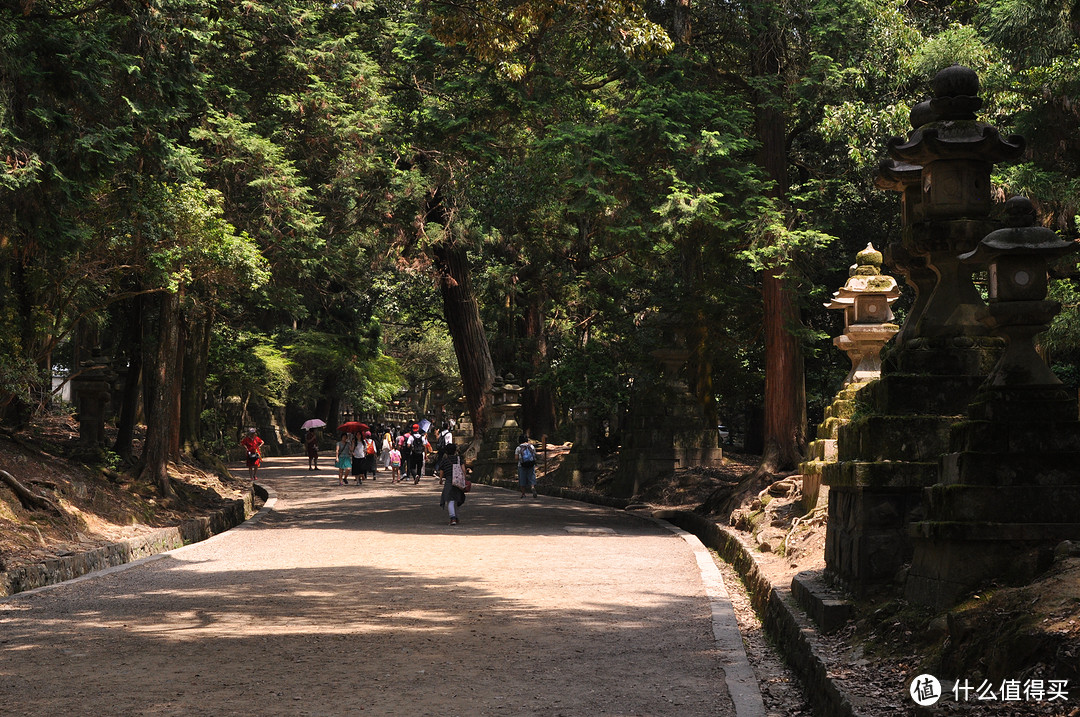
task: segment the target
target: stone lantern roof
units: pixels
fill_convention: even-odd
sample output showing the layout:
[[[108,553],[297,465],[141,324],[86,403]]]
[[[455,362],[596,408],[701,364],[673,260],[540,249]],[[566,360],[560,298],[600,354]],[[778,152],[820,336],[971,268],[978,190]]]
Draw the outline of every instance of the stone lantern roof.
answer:
[[[992,163],[1015,159],[1021,155],[1025,146],[1024,139],[1016,134],[1003,138],[995,127],[976,120],[975,113],[982,105],[977,74],[969,68],[955,65],[941,71],[935,76],[933,84],[934,98],[930,101],[929,110],[922,110],[918,118],[912,117],[912,123],[923,122],[907,139],[893,138],[888,143],[889,154],[895,159],[908,164],[925,166],[939,159],[969,159]]]
[[[830,302],[825,304],[825,308],[845,310],[845,325],[872,323],[886,323],[892,319],[891,304],[895,302],[901,293],[896,281],[892,276],[881,273],[883,255],[873,247],[872,243],[868,243],[866,247],[856,255],[856,264],[850,269],[850,275],[845,285],[835,292]],[[873,299],[884,298],[884,304],[873,303]]]

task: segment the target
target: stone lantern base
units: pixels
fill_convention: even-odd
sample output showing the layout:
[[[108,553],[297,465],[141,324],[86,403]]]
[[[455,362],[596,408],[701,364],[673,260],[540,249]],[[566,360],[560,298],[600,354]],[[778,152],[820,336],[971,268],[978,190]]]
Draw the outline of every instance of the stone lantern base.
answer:
[[[629,420],[630,424],[623,432],[617,473],[612,492],[618,497],[628,498],[640,492],[643,486],[660,476],[669,475],[676,470],[698,466],[719,467],[723,462],[723,453],[715,426],[708,426],[702,409],[683,384],[681,393],[669,382],[666,389],[656,393],[649,391],[653,398],[639,401]]]
[[[517,466],[515,451],[522,428],[516,425],[490,429],[485,432],[478,454],[471,464],[473,480],[477,482],[490,483],[501,480],[517,480]]]
[[[825,552],[827,570],[854,593],[863,594],[873,586],[891,582],[911,559],[914,549],[909,532],[909,524],[924,518],[923,491],[938,481],[938,458],[949,450],[951,428],[964,414],[986,375],[887,373],[860,392],[859,401],[865,405],[849,423],[838,428],[838,462],[822,466],[822,483],[829,488],[828,517]],[[984,355],[973,346],[963,346],[953,362],[948,361],[949,352],[943,350],[922,352],[914,361],[930,363],[930,354],[941,356],[944,369],[975,368],[992,365],[996,352],[988,346]],[[896,362],[907,366],[914,360],[908,355]],[[905,355],[922,349],[904,347]]]
[[[953,605],[968,592],[989,581],[1018,584],[1028,582],[1051,561],[1053,547],[1062,540],[1080,540],[1080,425],[1076,400],[1061,386],[985,388],[972,406],[969,420],[955,426],[952,443],[953,451],[942,458],[940,482],[926,491],[926,518],[909,527],[915,550],[904,590],[908,600],[940,609]]]

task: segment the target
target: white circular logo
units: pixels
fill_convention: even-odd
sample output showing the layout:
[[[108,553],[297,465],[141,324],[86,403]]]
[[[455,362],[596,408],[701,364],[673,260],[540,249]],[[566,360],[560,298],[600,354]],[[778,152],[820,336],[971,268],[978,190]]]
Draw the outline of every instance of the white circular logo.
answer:
[[[918,675],[912,682],[909,691],[912,698],[915,703],[920,706],[930,706],[936,704],[940,699],[942,695],[940,682],[934,676],[927,674]]]

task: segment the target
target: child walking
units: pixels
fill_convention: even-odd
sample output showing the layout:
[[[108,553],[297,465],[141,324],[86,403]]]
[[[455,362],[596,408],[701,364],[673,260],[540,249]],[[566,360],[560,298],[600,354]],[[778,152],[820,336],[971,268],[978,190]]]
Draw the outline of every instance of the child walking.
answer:
[[[347,485],[347,476],[352,466],[352,445],[349,433],[342,433],[339,440],[336,445],[336,454],[334,466],[338,468],[339,485]]]

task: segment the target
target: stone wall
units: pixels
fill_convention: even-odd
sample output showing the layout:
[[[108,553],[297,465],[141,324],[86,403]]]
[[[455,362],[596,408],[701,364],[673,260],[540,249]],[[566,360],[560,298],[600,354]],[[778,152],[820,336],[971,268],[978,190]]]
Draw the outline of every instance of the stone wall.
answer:
[[[233,501],[226,507],[211,514],[183,522],[178,526],[156,530],[146,535],[124,540],[84,552],[50,559],[0,573],[0,597],[6,597],[21,592],[73,579],[90,573],[124,564],[204,540],[242,523],[253,511],[253,497],[249,494],[242,499]]]

